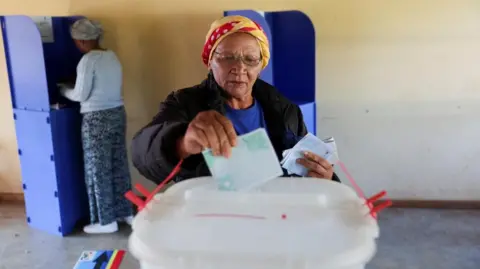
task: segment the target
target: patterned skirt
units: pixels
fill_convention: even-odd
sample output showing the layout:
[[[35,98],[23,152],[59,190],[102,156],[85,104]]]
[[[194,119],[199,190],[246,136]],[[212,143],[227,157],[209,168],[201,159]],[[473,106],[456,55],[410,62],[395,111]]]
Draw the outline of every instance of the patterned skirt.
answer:
[[[133,209],[130,203],[124,196],[127,191],[131,189],[131,184],[126,147],[126,114],[124,106],[98,111],[84,113],[82,121],[82,137],[84,157],[85,180],[89,199],[91,223],[99,223],[103,225],[111,223],[120,218],[128,217],[133,215]]]

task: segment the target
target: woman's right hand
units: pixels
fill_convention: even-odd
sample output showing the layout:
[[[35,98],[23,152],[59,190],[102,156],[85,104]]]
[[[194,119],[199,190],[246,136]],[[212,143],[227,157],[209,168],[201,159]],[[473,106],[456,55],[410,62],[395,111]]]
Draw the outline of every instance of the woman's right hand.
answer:
[[[177,141],[177,153],[179,158],[183,159],[188,157],[188,156],[201,153],[204,149],[209,148],[212,150],[213,155],[217,156],[222,155],[228,158],[231,153],[231,148],[235,146],[237,137],[234,127],[230,120],[218,112],[213,110],[200,112],[190,123],[184,136]]]

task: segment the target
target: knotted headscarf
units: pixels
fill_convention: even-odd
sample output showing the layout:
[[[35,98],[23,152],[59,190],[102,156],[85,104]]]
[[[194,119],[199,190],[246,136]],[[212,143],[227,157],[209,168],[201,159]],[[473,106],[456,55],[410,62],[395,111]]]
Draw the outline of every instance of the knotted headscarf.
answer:
[[[270,57],[269,42],[265,33],[259,24],[246,17],[240,16],[227,16],[213,22],[206,36],[206,39],[203,50],[202,57],[204,64],[208,66],[213,53],[220,42],[229,35],[240,32],[247,33],[256,38],[261,48],[262,64],[262,68],[265,68],[268,64]]]
[[[89,19],[84,18],[79,20],[78,20],[72,25],[71,30],[71,35],[73,39],[80,40],[95,40],[100,39],[103,35],[103,29],[100,23],[98,22],[89,20]]]

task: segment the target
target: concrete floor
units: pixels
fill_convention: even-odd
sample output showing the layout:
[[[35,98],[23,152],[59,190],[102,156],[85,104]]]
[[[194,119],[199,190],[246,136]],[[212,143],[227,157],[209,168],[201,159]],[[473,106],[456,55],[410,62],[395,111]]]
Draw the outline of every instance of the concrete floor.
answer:
[[[381,227],[381,233],[378,245],[378,253],[366,269],[480,269],[480,211],[473,211],[461,210],[457,211],[449,210],[389,209],[382,213],[379,220]],[[124,226],[118,234],[100,236],[90,236],[80,233],[64,238],[50,235],[30,228],[26,225],[23,207],[8,205],[0,205],[0,269],[67,269],[72,268],[83,250],[120,249],[127,249],[127,239],[130,229]],[[138,264],[131,256],[127,256],[121,269],[138,269]]]

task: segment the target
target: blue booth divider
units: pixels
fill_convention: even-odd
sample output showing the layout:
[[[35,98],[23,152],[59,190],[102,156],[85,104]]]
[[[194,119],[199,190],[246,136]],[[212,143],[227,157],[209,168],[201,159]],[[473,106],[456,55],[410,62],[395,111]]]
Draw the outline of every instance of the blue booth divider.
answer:
[[[81,17],[52,17],[53,40],[42,43],[40,32],[33,20],[26,16],[0,16],[13,106],[16,132],[25,200],[27,221],[30,226],[55,234],[64,236],[71,232],[78,221],[88,217],[88,204],[83,173],[83,159],[80,128],[81,124],[81,117],[78,104],[67,100],[59,95],[57,83],[68,77],[74,77],[81,54],[76,48],[70,36],[69,30],[71,23]],[[51,108],[51,104],[64,103],[64,108]]]
[[[316,134],[316,102],[315,98],[316,56],[316,40],[314,27],[308,16],[299,11],[291,11],[263,12],[251,10],[233,10],[224,12],[224,16],[233,15],[239,15],[247,17],[258,23],[265,31],[270,41],[271,57],[270,63],[262,73],[260,78],[273,85],[284,95],[299,106],[302,111],[307,128],[309,132]]]

